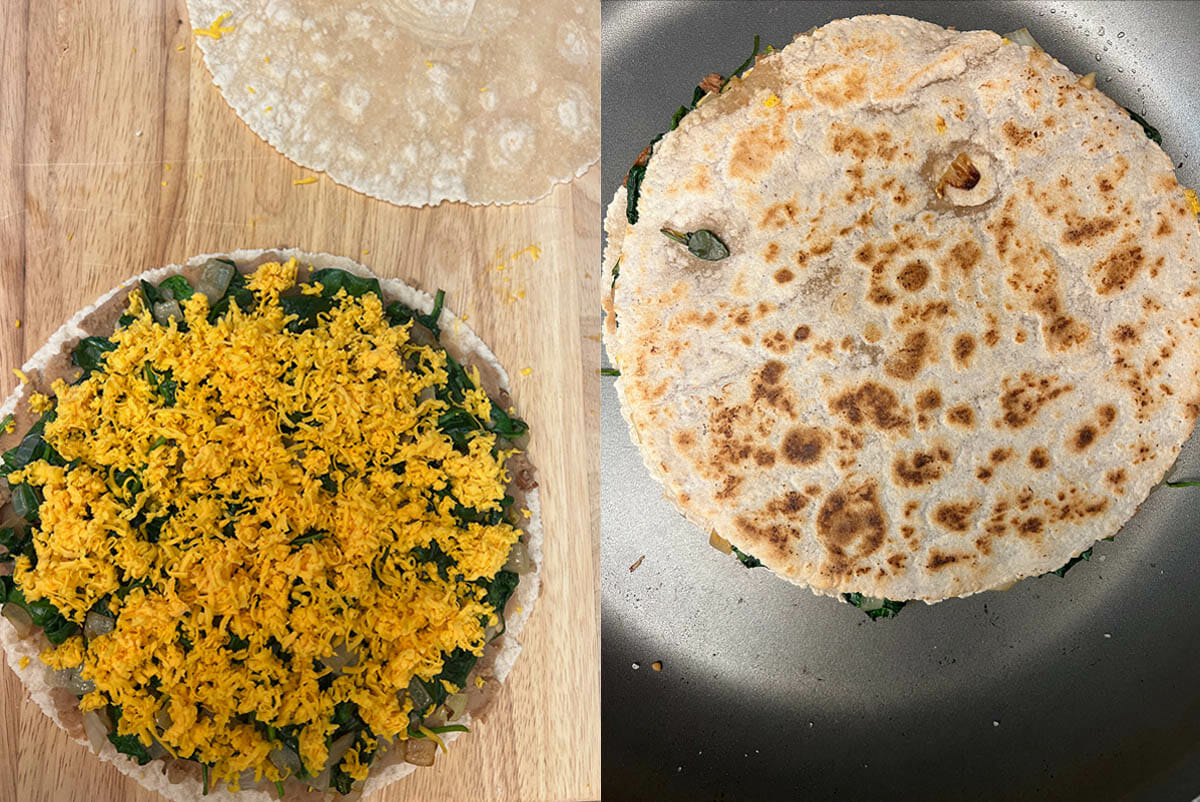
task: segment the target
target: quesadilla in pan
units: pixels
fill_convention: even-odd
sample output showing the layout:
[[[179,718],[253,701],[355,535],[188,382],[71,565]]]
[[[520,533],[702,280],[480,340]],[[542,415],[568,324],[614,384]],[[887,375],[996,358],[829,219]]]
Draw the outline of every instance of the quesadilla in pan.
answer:
[[[818,593],[931,602],[991,589],[1059,568],[1120,528],[1163,477],[1200,416],[1200,204],[1177,181],[1169,158],[1127,111],[1039,49],[984,31],[959,32],[900,16],[867,16],[833,22],[759,58],[743,75],[706,77],[666,133],[641,155],[608,209],[606,266],[614,275],[605,335],[624,415],[649,470],[684,515],[744,557]]]

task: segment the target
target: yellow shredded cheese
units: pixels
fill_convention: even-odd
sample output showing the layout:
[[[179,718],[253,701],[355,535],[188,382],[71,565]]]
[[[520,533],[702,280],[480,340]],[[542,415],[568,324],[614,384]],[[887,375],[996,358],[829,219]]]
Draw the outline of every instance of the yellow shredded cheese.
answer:
[[[1187,187],[1184,191],[1185,197],[1192,212],[1197,215],[1200,215],[1200,198],[1198,198],[1196,190]]]
[[[477,688],[480,689],[484,688],[486,684],[484,680],[481,676],[476,676],[474,681]]]
[[[938,116],[935,123],[936,129],[939,134],[945,134],[947,127],[944,119],[942,116]]]
[[[22,670],[26,668],[30,663],[30,659],[27,655],[23,655],[18,661],[18,665]]]
[[[26,374],[22,370],[18,369],[13,369],[13,373],[22,384],[30,384],[29,380]]]
[[[527,367],[520,370],[520,375],[525,376],[529,375],[533,372],[531,367]]]
[[[775,93],[771,92],[767,98],[763,101],[763,105],[768,108],[773,107],[777,105],[781,102],[779,97]]]
[[[316,183],[319,179],[316,177],[310,176],[305,178],[299,179],[294,179],[292,182],[293,185],[306,185]]]
[[[193,33],[198,36],[206,36],[216,40],[221,39],[223,35],[234,31],[237,26],[226,26],[222,24],[232,15],[232,12],[228,11],[218,16],[207,28],[194,28]]]
[[[53,408],[54,404],[52,400],[46,395],[41,393],[33,393],[30,397],[28,403],[31,410],[39,415]]]
[[[21,326],[21,320],[17,318],[14,322],[14,327],[16,328],[20,328]]]
[[[54,382],[56,416],[43,435],[69,465],[34,462],[7,477],[37,487],[44,498],[33,534],[38,564],[22,555],[15,562],[14,579],[30,602],[45,598],[76,624],[100,601],[116,616],[114,631],[86,640],[77,635],[40,655],[53,668],[79,667],[96,688],[81,699],[81,711],[120,705],[118,731],[208,764],[213,778],[235,784],[245,770],[274,781],[285,776],[267,757],[276,745],[246,717],[295,733],[302,762],[315,776],[325,764],[335,705],[350,701],[375,737],[406,739],[414,701],[405,692],[414,677],[431,682],[455,649],[481,655],[487,627],[499,621],[482,585],[502,568],[520,531],[509,524],[463,523],[455,510],[499,511],[510,478],[494,434],[476,430],[458,447],[438,426],[449,405],[430,394],[449,380],[445,352],[409,339],[409,325],[391,326],[377,295],[335,296],[336,306],[305,332],[291,332],[279,297],[296,285],[296,262],[261,265],[246,283],[258,302],[250,313],[233,306],[211,323],[207,297],[198,293],[181,303],[186,326],[156,324],[139,292],[131,293],[127,312],[134,320],[114,333],[104,366],[76,385]],[[360,740],[343,758],[342,768],[358,780],[367,775],[361,751],[375,746]],[[490,399],[479,389],[466,392],[462,406],[485,421],[490,417]],[[340,672],[321,666],[340,648],[355,658]],[[452,571],[438,571],[436,551],[454,559]],[[176,384],[170,402],[158,389],[167,376]],[[436,733],[421,731],[444,748]]]

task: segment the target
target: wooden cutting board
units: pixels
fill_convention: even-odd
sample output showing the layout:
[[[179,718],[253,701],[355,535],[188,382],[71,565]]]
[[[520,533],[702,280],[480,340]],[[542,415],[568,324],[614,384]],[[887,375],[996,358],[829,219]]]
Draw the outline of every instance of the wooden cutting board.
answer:
[[[252,133],[221,99],[194,44],[183,1],[81,0],[72,4],[0,0],[0,392],[1,398],[14,388],[14,370],[74,312],[131,274],[206,252],[285,246],[349,256],[385,276],[398,276],[431,292],[443,287],[451,307],[492,347],[512,376],[515,402],[532,427],[531,455],[540,472],[546,534],[543,590],[524,636],[525,649],[488,718],[427,769],[370,798],[373,802],[595,799],[600,796],[599,563],[597,484],[599,361],[599,168],[532,205],[478,208],[449,204],[430,209],[400,208],[362,196],[321,176],[311,185],[292,182],[316,174],[290,163]],[[71,740],[30,703],[12,671],[0,667],[0,799],[27,802],[160,801]],[[517,253],[531,245],[541,247],[540,258]]]

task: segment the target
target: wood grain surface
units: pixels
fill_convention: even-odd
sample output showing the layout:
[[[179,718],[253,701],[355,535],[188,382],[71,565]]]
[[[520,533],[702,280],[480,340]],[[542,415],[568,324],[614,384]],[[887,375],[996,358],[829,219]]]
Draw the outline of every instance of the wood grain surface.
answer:
[[[12,372],[75,311],[129,275],[200,253],[246,248],[290,246],[353,257],[385,276],[398,276],[429,291],[444,287],[451,307],[492,347],[513,378],[514,400],[533,428],[531,455],[541,474],[546,538],[543,590],[524,636],[525,649],[489,716],[436,763],[370,798],[374,802],[406,800],[588,800],[600,797],[599,562],[597,487],[599,360],[599,168],[532,205],[407,209],[375,201],[320,177],[315,184],[294,186],[293,180],[316,175],[289,162],[253,134],[221,99],[195,46],[182,0],[0,0],[0,398],[16,381]],[[45,719],[7,666],[0,669],[0,802],[149,802],[162,799],[100,761]],[[542,248],[541,259],[511,255],[534,243]]]

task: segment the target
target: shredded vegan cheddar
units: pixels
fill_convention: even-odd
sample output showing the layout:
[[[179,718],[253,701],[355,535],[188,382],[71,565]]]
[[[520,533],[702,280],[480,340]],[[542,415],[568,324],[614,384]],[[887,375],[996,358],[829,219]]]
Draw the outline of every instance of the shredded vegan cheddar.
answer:
[[[81,711],[110,711],[117,736],[207,765],[211,777],[236,787],[244,773],[273,781],[321,774],[323,766],[352,780],[364,779],[379,742],[420,734],[442,743],[420,718],[467,677],[445,678],[452,662],[478,657],[503,611],[490,595],[504,567],[521,532],[504,519],[511,454],[486,427],[454,429],[448,421],[496,419],[476,370],[458,368],[441,348],[410,339],[413,321],[396,322],[375,292],[322,294],[320,284],[303,285],[294,294],[297,264],[262,264],[244,285],[249,311],[234,302],[219,316],[201,291],[179,302],[184,318],[158,322],[143,291],[131,293],[124,325],[114,332],[98,366],[75,384],[53,383],[54,400],[35,395],[32,407],[46,414],[43,437],[52,454],[7,474],[9,485],[31,488],[40,500],[31,534],[35,555],[17,555],[12,579],[28,604],[47,599],[70,627],[98,614],[114,619],[109,633],[68,636],[42,652],[41,661],[55,669],[74,669],[95,688],[81,697]],[[359,722],[351,745],[327,767],[331,741],[345,733],[348,721]],[[270,757],[289,747],[297,754],[302,770]],[[319,314],[299,315],[296,302],[325,302]]]

